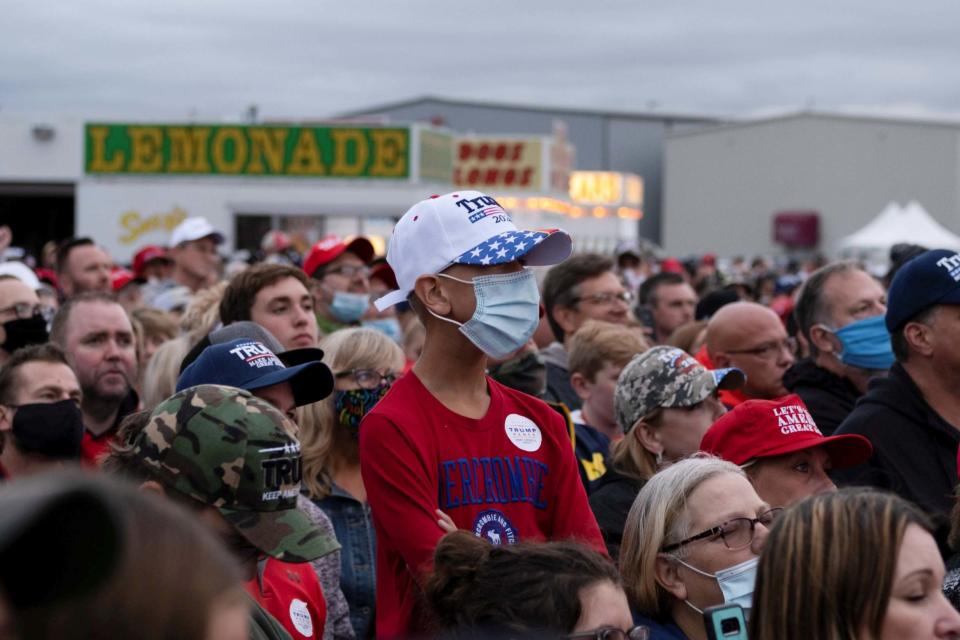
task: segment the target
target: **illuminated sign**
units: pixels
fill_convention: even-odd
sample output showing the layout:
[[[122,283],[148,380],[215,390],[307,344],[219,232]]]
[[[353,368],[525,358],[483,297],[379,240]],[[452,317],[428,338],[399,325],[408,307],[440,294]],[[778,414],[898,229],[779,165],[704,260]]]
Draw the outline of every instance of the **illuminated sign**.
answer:
[[[106,124],[92,123],[85,126],[85,170],[87,174],[128,175],[225,175],[336,178],[405,178],[409,177],[410,131],[405,128],[345,127],[310,127],[202,125]]]
[[[613,172],[602,172],[576,171],[571,173],[569,184],[569,197],[578,204],[605,205],[609,206],[623,204],[639,207],[643,201],[643,187],[642,178],[636,175]]]
[[[456,142],[456,151],[453,178],[455,186],[487,189],[492,188],[503,188],[523,190],[541,190],[543,181],[542,172],[542,144],[540,139],[496,139],[462,138]]]

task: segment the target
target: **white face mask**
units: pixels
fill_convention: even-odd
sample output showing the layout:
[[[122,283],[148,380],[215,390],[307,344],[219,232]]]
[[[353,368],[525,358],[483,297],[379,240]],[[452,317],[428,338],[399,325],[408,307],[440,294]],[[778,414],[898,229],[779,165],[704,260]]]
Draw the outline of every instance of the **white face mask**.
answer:
[[[473,286],[476,299],[476,309],[471,319],[464,323],[440,316],[428,310],[434,317],[459,326],[461,332],[478,348],[492,358],[501,359],[519,349],[531,338],[539,323],[539,293],[533,272],[527,268],[519,272],[474,277],[471,282],[443,274],[436,275]]]
[[[744,612],[744,616],[748,621],[752,603],[752,598],[756,580],[759,558],[755,557],[741,563],[711,574],[698,569],[678,558],[674,558],[689,569],[699,574],[716,580],[723,595],[725,604],[735,604],[740,605]],[[702,610],[685,599],[685,604],[701,614]]]

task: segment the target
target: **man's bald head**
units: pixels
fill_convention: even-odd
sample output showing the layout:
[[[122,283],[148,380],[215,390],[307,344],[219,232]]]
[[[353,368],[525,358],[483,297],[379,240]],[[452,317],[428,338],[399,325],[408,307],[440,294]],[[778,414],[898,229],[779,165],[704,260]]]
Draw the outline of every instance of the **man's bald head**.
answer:
[[[748,376],[743,390],[747,397],[769,399],[787,394],[782,382],[783,373],[794,363],[792,345],[778,316],[768,308],[752,302],[736,302],[724,306],[715,313],[708,323],[706,340],[707,350],[713,363],[718,367],[738,367]]]

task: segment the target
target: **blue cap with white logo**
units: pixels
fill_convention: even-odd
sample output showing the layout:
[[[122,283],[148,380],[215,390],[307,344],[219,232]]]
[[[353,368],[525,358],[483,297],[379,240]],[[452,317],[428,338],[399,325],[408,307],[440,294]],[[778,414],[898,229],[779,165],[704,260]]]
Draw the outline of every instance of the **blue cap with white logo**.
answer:
[[[885,321],[887,329],[892,333],[899,329],[916,315],[935,305],[960,305],[960,253],[951,250],[938,249],[925,252],[910,260],[898,270],[889,288],[887,310]]]
[[[290,382],[297,407],[312,403],[327,397],[333,390],[333,378],[328,366],[319,361],[314,361],[287,368],[274,353],[260,341],[246,339],[237,339],[229,342],[209,346],[182,372],[177,381],[176,391],[203,384],[217,384],[253,391],[285,382]]]

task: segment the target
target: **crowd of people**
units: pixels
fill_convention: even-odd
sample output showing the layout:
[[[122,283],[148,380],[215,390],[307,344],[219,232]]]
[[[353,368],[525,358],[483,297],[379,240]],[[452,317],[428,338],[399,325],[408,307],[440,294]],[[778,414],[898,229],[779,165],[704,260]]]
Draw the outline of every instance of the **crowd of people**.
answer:
[[[960,638],[960,507],[956,506],[960,441],[960,253],[897,245],[882,277],[851,261],[771,262],[710,255],[666,259],[625,244],[612,256],[574,251],[576,241],[560,229],[520,230],[493,197],[463,190],[416,202],[397,222],[383,257],[368,238],[325,236],[300,255],[282,231],[268,232],[258,255],[246,262],[222,260],[223,235],[201,217],[187,218],[172,231],[168,244],[140,247],[129,265],[120,265],[91,238],[71,238],[0,262],[0,639],[134,637],[196,640],[475,637],[554,637],[639,640]],[[16,239],[0,227],[0,256]]]

